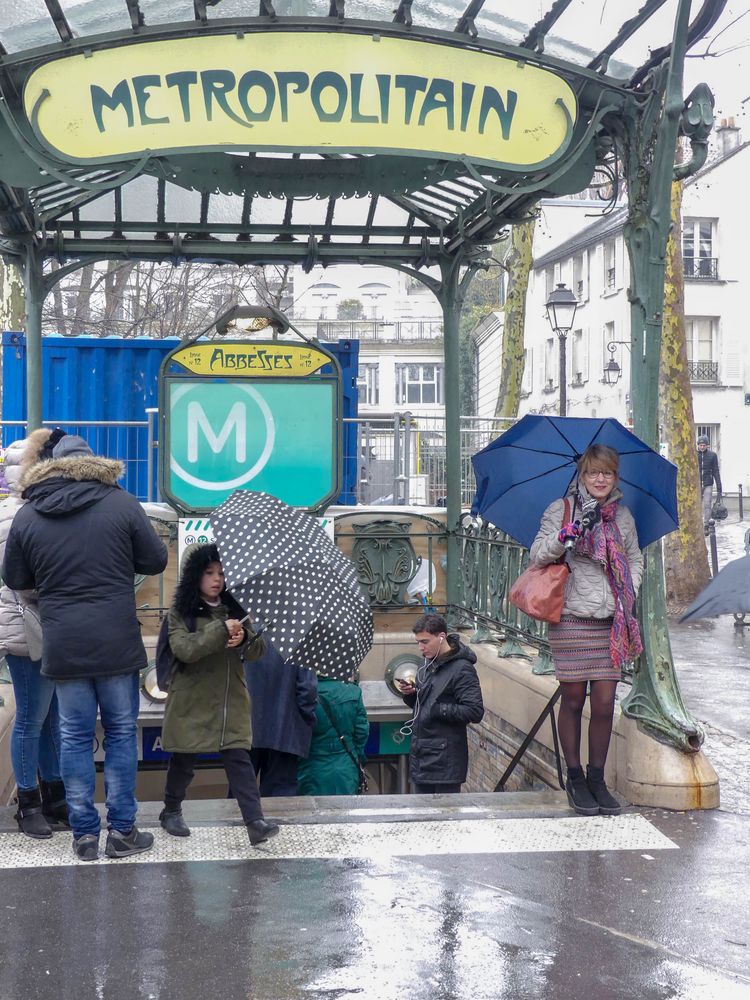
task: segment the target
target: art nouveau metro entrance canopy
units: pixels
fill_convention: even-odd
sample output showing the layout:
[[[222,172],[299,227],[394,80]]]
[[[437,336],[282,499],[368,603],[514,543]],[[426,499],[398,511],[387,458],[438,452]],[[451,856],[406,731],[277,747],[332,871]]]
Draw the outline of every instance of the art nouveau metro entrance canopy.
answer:
[[[244,0],[28,0],[0,22],[0,227],[4,253],[22,253],[32,235],[41,256],[80,260],[123,255],[155,259],[318,264],[349,259],[423,267],[457,253],[470,256],[508,223],[523,218],[538,198],[578,192],[588,184],[597,166],[613,171],[617,128],[627,105],[637,105],[648,71],[668,58],[676,0],[627,0],[598,13],[596,26],[581,32],[588,0],[548,0],[543,18],[527,22],[507,0],[400,3],[395,13],[386,2],[261,0],[259,8]],[[693,39],[707,31],[723,4],[707,0],[692,19]],[[588,51],[572,40],[599,30],[602,46]]]

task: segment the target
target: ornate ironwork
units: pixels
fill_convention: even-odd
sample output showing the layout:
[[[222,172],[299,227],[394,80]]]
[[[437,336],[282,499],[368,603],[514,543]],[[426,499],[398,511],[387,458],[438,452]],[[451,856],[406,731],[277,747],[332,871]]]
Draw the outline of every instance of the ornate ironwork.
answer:
[[[718,362],[702,361],[689,361],[688,364],[690,382],[718,384],[719,380],[718,374],[719,370]]]
[[[685,256],[683,259],[684,275],[685,279],[718,279],[718,259],[711,257],[695,257]]]
[[[353,524],[354,538],[353,559],[361,584],[368,594],[372,605],[379,607],[400,606],[406,604],[406,589],[421,565],[421,558],[416,555],[410,536],[411,523],[386,520],[377,520],[363,525]]]

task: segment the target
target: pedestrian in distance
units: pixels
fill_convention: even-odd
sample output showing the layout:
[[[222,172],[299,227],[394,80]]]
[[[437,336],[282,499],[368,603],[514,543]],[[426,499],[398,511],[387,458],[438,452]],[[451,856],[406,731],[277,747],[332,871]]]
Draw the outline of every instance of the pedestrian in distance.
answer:
[[[710,442],[707,435],[702,434],[697,437],[697,444],[699,475],[699,480],[701,492],[704,533],[708,535],[713,505],[713,488],[715,483],[717,494],[717,503],[722,497],[722,487],[717,454],[708,447]]]
[[[316,718],[317,690],[317,679],[313,670],[283,659],[271,642],[266,641],[266,651],[260,658],[245,664],[245,676],[251,704],[252,742],[251,758],[259,783],[261,797],[296,796],[298,764],[308,755]]]
[[[300,795],[355,795],[360,786],[360,769],[365,763],[364,749],[369,735],[369,724],[359,684],[318,675],[316,718],[308,757],[300,762],[298,769],[298,787]]]
[[[249,625],[243,625],[244,611],[226,590],[223,570],[217,546],[213,543],[193,546],[186,554],[168,618],[169,645],[174,660],[169,683],[162,732],[162,747],[171,754],[167,772],[161,825],[170,835],[185,837],[191,833],[182,815],[182,804],[194,775],[196,759],[199,754],[218,753],[232,791],[237,800],[251,843],[255,845],[278,833],[278,825],[264,820],[255,773],[251,761],[251,727],[250,704],[244,676],[243,659],[254,660],[262,654],[265,645]]]
[[[5,547],[2,575],[6,585],[18,591],[37,589],[43,636],[42,675],[55,681],[60,716],[61,764],[76,857],[88,862],[98,859],[100,817],[94,803],[96,771],[93,754],[98,711],[104,732],[104,779],[108,829],[105,853],[110,858],[126,857],[150,849],[154,836],[136,828],[137,722],[139,706],[139,671],[148,665],[136,612],[134,576],[160,574],[167,565],[167,552],[137,500],[117,484],[124,471],[122,462],[94,455],[83,439],[56,429],[35,431],[29,438],[41,459],[28,467],[21,480],[22,495],[26,502],[14,517]]]
[[[618,485],[619,455],[613,448],[596,444],[588,447],[578,462],[578,476],[571,489],[571,520],[563,525],[564,499],[554,500],[544,512],[540,527],[530,551],[530,564],[544,567],[568,555],[570,572],[566,584],[563,611],[559,624],[550,624],[548,635],[557,678],[562,688],[558,721],[559,735],[567,767],[566,792],[570,806],[581,815],[618,815],[622,806],[606,787],[604,771],[611,735],[616,691],[623,667],[643,650],[638,625],[633,613],[635,599],[641,580],[643,562],[633,515],[623,503]],[[587,774],[581,767],[581,728],[587,688],[591,689]]]
[[[15,815],[20,831],[31,839],[49,839],[55,831],[69,829],[68,814],[59,760],[60,750],[59,716],[54,681],[41,673],[41,619],[35,591],[15,591],[4,584],[0,590],[0,654],[5,656],[13,685],[16,709],[11,742],[11,758],[17,787],[18,809]],[[18,491],[21,476],[25,468],[38,458],[36,447],[24,439],[9,445],[4,455],[4,468],[10,495],[0,503],[0,562],[3,557],[7,538],[13,519],[23,503]]]
[[[476,655],[455,633],[449,633],[445,617],[429,612],[419,617],[414,624],[412,630],[424,662],[417,670],[415,682],[397,681],[402,698],[415,714],[405,728],[411,729],[410,775],[415,791],[420,794],[458,793],[466,779],[468,767],[468,749],[467,728],[469,724],[480,722],[484,714],[481,688],[475,667]]]

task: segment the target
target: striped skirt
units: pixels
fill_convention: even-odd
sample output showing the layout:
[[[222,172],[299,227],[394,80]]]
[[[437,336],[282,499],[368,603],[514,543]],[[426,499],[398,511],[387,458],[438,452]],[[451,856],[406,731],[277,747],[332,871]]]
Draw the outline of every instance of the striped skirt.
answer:
[[[559,624],[550,624],[547,632],[557,680],[563,682],[577,682],[595,680],[608,680],[621,681],[621,669],[614,666],[611,660],[609,643],[612,619],[579,618],[571,615],[564,615]]]

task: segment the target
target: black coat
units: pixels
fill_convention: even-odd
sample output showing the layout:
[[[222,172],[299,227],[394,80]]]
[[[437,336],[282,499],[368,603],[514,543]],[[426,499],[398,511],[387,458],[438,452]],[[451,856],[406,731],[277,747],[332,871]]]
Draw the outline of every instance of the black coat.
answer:
[[[461,642],[457,635],[449,635],[451,649],[448,655],[437,659],[432,665],[420,667],[417,673],[416,694],[403,699],[416,713],[411,740],[410,772],[411,780],[417,783],[453,784],[465,782],[468,768],[468,746],[466,728],[469,723],[479,723],[485,714],[480,684],[474,665],[477,659],[475,653]]]
[[[136,614],[134,579],[136,574],[154,575],[166,569],[167,551],[136,499],[116,484],[122,472],[122,463],[93,456],[78,456],[40,462],[27,471],[22,484],[27,502],[15,516],[6,544],[2,575],[6,583],[16,590],[37,588],[44,638],[42,673],[57,680],[116,676],[140,670],[148,664]]]
[[[285,662],[272,644],[268,643],[266,651],[259,659],[245,664],[245,672],[251,704],[253,747],[286,752],[304,758],[308,755],[314,725],[316,720],[317,678],[311,669]]]
[[[718,494],[723,494],[719,470],[718,458],[715,452],[707,448],[704,452],[698,451],[699,476],[701,489],[711,486],[715,483]]]

